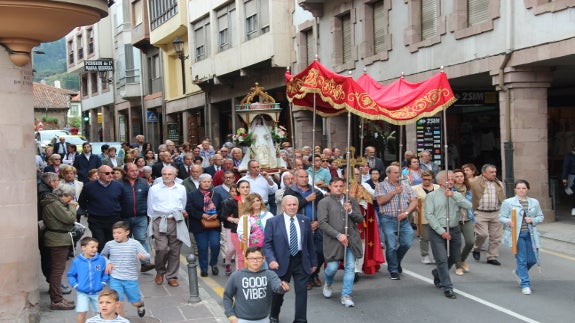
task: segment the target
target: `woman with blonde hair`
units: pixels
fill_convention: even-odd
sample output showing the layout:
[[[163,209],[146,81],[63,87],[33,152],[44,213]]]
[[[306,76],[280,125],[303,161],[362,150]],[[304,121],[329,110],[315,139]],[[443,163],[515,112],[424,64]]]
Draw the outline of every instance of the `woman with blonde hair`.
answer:
[[[258,193],[250,193],[246,199],[241,211],[242,215],[239,220],[237,230],[239,240],[243,242],[246,247],[250,247],[255,246],[260,247],[264,247],[264,233],[267,220],[273,217],[273,214],[269,212],[266,208],[262,198]]]

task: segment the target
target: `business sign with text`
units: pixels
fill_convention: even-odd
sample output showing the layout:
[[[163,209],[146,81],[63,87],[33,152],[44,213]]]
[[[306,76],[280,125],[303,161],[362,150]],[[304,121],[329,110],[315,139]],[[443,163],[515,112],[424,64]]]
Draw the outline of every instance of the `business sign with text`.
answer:
[[[84,65],[85,71],[94,71],[98,72],[103,71],[112,71],[114,70],[113,61],[112,59],[103,59],[99,60],[86,60],[84,61]]]

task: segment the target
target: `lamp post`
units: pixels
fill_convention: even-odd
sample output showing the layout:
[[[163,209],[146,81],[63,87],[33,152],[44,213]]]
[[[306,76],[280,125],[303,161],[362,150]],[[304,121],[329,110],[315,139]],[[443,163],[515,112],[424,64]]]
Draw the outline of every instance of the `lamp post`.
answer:
[[[181,62],[181,68],[183,87],[183,95],[187,94],[186,93],[186,88],[185,67],[185,61],[190,56],[185,56],[184,53],[184,41],[178,37],[176,37],[172,42],[174,49],[178,56]]]

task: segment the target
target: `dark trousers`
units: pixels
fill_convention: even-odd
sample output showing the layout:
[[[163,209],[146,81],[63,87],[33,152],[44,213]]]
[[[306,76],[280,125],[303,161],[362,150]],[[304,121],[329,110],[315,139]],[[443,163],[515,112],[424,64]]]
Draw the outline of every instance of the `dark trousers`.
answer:
[[[285,275],[279,278],[283,281],[290,282],[292,275],[294,280],[295,300],[295,316],[293,322],[302,323],[307,322],[307,290],[306,285],[310,277],[304,270],[302,262],[301,252],[295,256],[291,256],[287,271]],[[270,317],[278,318],[284,298],[284,294],[278,294],[274,293],[272,296],[272,301]]]
[[[432,250],[441,284],[441,286],[444,290],[448,290],[452,288],[452,283],[449,274],[450,268],[460,259],[461,251],[461,233],[458,225],[457,227],[450,228],[451,239],[449,245],[449,259],[447,256],[447,240],[444,239],[430,227],[428,231],[429,240]]]
[[[113,240],[112,227],[114,223],[121,220],[119,216],[88,216],[88,222],[89,228],[92,233],[92,237],[98,240],[98,252],[100,253],[104,247],[107,242]]]
[[[310,279],[310,283],[316,276],[317,278],[325,261],[324,255],[323,252],[323,237],[321,231],[318,229],[314,231],[313,236],[314,244],[317,260],[318,265],[315,271],[311,274]]]
[[[198,258],[201,271],[206,272],[208,271],[208,266],[217,266],[218,257],[220,252],[220,235],[221,231],[216,229],[207,229],[200,232],[194,234],[198,249]]]
[[[69,246],[63,246],[61,247],[48,247],[46,248],[49,253],[50,257],[50,267],[48,279],[49,285],[49,293],[50,299],[52,303],[60,303],[63,299],[61,288],[62,277],[65,271],[66,263],[68,252]]]

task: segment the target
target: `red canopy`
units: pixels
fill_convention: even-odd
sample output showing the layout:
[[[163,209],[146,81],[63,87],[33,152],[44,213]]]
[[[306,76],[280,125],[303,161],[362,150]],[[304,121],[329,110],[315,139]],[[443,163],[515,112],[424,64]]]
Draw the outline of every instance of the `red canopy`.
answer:
[[[406,124],[411,123],[422,117],[431,116],[447,108],[456,101],[452,90],[445,74],[442,72],[422,82],[416,83],[411,83],[402,78],[394,82],[387,86],[384,86],[374,80],[368,75],[364,73],[356,82],[369,94],[369,96],[380,105],[386,107],[389,111],[389,117],[396,120],[395,124]]]
[[[386,119],[385,114],[380,113],[386,109],[380,106],[355,82],[352,77],[342,76],[327,69],[316,60],[304,70],[298,74],[293,76],[287,71],[285,75],[286,79],[286,93],[288,100],[296,105],[313,111],[313,107],[314,93],[316,96],[316,111],[319,115],[326,116],[331,116],[338,115],[348,110],[353,113],[371,119]]]
[[[366,74],[359,78],[357,82],[350,77],[340,75],[329,70],[316,60],[304,70],[295,76],[286,71],[286,94],[289,101],[296,105],[313,111],[314,93],[316,98],[316,112],[323,116],[333,116],[348,111],[366,119],[377,120],[384,120],[390,123],[399,125],[413,122],[421,117],[433,115],[451,105],[455,99],[444,72],[439,74],[421,83],[410,83],[401,79],[385,87],[374,80]]]

